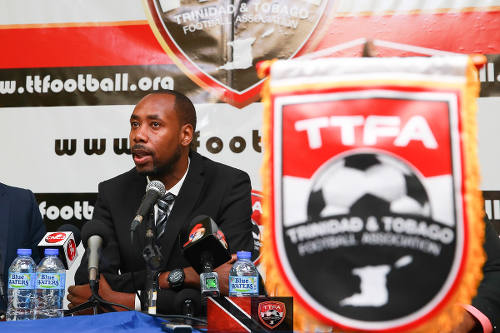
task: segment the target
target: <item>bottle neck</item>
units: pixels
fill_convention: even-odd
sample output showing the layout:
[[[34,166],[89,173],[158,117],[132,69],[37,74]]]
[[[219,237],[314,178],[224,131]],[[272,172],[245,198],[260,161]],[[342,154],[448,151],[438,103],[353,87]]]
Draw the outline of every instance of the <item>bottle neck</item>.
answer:
[[[251,262],[251,260],[247,258],[237,258],[238,261],[244,261]]]

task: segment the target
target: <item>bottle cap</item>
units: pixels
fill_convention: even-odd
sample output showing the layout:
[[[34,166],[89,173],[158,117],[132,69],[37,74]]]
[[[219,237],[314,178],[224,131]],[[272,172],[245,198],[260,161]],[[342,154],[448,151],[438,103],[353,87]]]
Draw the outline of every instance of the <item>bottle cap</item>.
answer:
[[[31,249],[27,249],[19,248],[21,249],[17,249],[17,255],[22,256],[31,256],[32,252],[32,250]]]
[[[237,254],[237,258],[240,259],[250,259],[251,257],[251,252],[247,251],[238,251]]]
[[[52,255],[58,256],[57,255],[59,254],[59,250],[58,249],[50,248],[46,248],[44,251],[45,256]]]

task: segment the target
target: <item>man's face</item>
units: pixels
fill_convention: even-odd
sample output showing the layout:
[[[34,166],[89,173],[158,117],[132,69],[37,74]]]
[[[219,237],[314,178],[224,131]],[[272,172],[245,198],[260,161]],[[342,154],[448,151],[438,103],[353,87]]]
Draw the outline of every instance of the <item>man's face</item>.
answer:
[[[174,166],[181,156],[181,142],[183,138],[181,129],[181,125],[174,107],[175,101],[175,96],[163,94],[164,95],[149,95],[142,99],[135,107],[130,119],[131,128],[130,133],[131,152],[138,172],[154,178],[160,177],[171,172]]]

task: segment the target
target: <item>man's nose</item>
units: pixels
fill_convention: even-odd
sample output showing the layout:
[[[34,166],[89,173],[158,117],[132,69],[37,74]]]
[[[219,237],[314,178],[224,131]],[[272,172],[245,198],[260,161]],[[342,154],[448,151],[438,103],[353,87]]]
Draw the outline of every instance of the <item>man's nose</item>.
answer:
[[[132,138],[135,143],[142,142],[147,142],[148,138],[147,131],[144,130],[143,127],[140,127],[134,131],[133,130],[132,137]]]

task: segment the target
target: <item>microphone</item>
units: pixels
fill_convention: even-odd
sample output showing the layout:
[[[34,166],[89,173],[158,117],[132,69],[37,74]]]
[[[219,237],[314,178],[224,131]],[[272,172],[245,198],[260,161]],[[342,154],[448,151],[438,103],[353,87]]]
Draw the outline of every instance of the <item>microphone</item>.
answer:
[[[103,238],[98,235],[92,235],[88,240],[87,245],[88,243],[89,254],[88,263],[89,281],[97,281],[99,264],[99,253],[103,242]]]
[[[99,285],[99,261],[100,251],[110,239],[112,239],[113,232],[112,228],[97,220],[93,220],[85,224],[82,229],[82,238],[85,246],[88,250],[88,262],[89,284],[91,292],[92,293],[88,301],[77,306],[64,313],[70,314],[84,310],[89,308],[93,308],[95,314],[97,314],[98,307],[102,306],[109,311],[115,311],[112,306],[117,306],[129,311],[131,311],[131,309],[123,305],[109,302],[101,298],[98,293]]]
[[[143,220],[151,210],[154,205],[159,198],[164,195],[166,191],[164,185],[161,181],[156,180],[149,182],[146,188],[146,192],[138,209],[136,215],[131,224],[130,232],[134,232],[137,227]]]
[[[47,232],[38,245],[38,247],[42,254],[45,248],[55,248],[59,250],[59,256],[66,270],[70,268],[78,256],[77,248],[80,244],[81,238],[80,230],[76,226],[69,224],[63,224],[54,232]]]
[[[112,233],[111,229],[103,223],[98,221],[94,220],[85,224],[82,229],[82,237],[85,247],[89,250],[88,265],[89,279],[89,283],[95,284],[98,279],[99,265],[99,259],[100,249],[104,246],[106,242],[109,238]]]
[[[179,291],[176,295],[174,299],[174,308],[176,313],[184,315],[190,317],[198,316],[201,312],[201,304],[200,293],[197,289],[186,288]]]
[[[230,260],[231,256],[229,252],[227,243],[224,235],[215,222],[209,216],[201,215],[194,218],[191,223],[191,230],[183,247],[183,254],[193,267],[200,275],[200,284],[201,294],[204,296],[218,297],[220,294],[218,274],[212,270]]]

